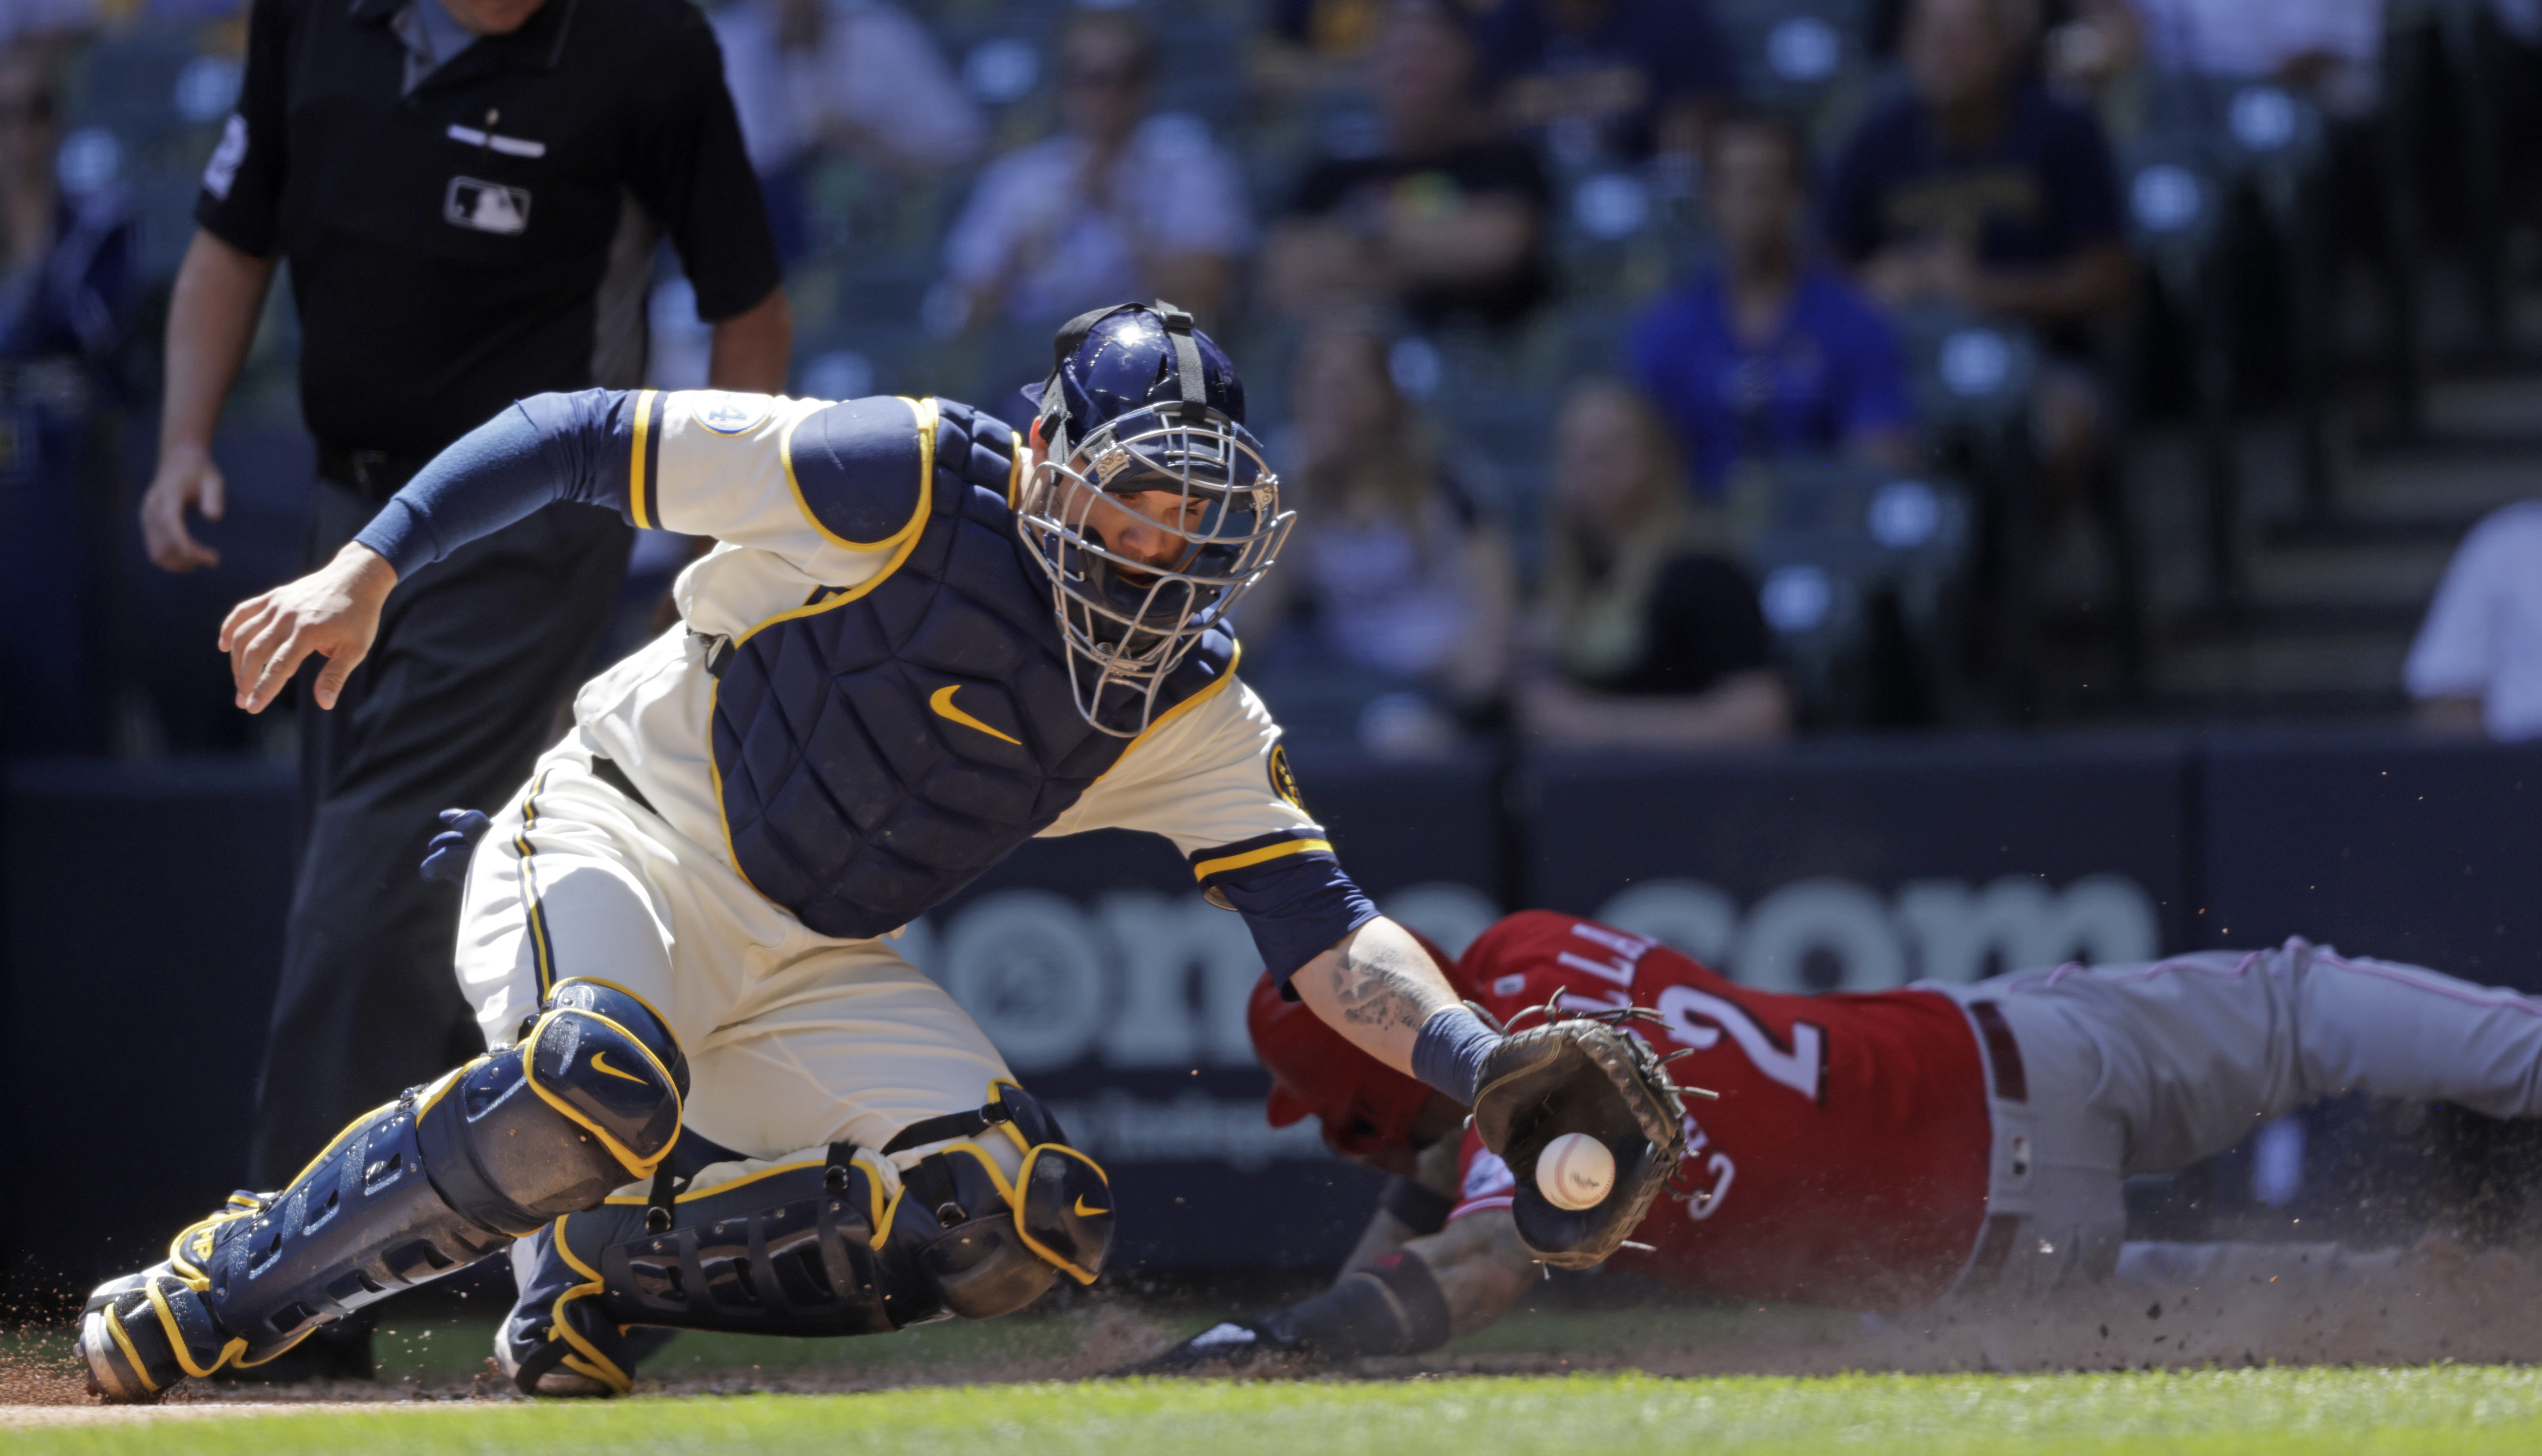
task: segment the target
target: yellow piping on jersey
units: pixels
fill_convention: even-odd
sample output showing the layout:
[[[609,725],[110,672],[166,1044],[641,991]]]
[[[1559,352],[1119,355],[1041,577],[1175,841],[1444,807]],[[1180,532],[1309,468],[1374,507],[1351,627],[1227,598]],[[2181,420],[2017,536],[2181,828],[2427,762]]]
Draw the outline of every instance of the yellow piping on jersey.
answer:
[[[906,561],[921,539],[933,507],[935,447],[940,415],[935,399],[906,400],[914,411],[920,443],[918,501],[910,519],[891,540],[899,544],[874,577],[828,598],[767,618],[730,641],[735,652],[760,632],[777,623],[837,609],[867,595],[888,580]],[[710,695],[708,744],[719,823],[726,848],[727,861],[743,882],[758,890],[739,862],[723,801],[722,774],[714,756],[712,727],[719,697],[720,679]],[[789,487],[794,483],[789,458],[782,444]],[[851,549],[869,549],[839,542]],[[795,495],[799,506],[803,503],[798,488]],[[790,424],[785,441],[790,444]]]
[[[1179,703],[1174,704],[1149,724],[1094,782],[1099,783],[1128,760],[1147,739],[1172,722],[1179,716],[1220,692],[1234,679],[1241,655],[1241,643],[1232,638],[1231,656],[1225,672],[1215,681]]]
[[[650,413],[657,392],[645,389],[637,394],[634,414],[632,457],[630,469],[630,495],[631,515],[635,525],[640,529],[651,528],[654,523],[648,516],[645,499],[648,482],[645,472]]]
[[[1279,858],[1301,853],[1319,851],[1330,852],[1332,846],[1323,838],[1291,840],[1233,855],[1202,861],[1193,866],[1196,879],[1205,881],[1214,874],[1245,868]]]
[[[552,767],[537,776],[523,802],[523,822],[513,841],[519,857],[520,894],[533,946],[536,983],[543,1003],[553,989],[554,966],[550,938],[541,898],[535,884],[533,861],[535,851],[529,837],[538,818],[537,800],[552,772]]]
[[[822,522],[809,505],[798,482],[791,458],[791,438],[799,424],[811,414],[800,415],[786,424],[780,441],[780,457],[785,479],[801,513],[818,536],[851,552],[869,553],[898,548],[898,555],[905,556],[927,518],[933,495],[933,461],[939,420],[938,402],[933,398],[921,400],[900,397],[917,412],[922,462],[917,503],[908,522],[892,535],[872,544],[856,542],[835,534]]]

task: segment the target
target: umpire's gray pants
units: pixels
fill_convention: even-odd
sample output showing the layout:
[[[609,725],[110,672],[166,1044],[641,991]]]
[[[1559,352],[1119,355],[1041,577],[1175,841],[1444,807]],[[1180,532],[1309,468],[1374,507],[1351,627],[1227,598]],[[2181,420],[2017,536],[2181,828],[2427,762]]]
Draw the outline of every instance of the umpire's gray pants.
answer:
[[[2169,1172],[2235,1144],[2262,1124],[2330,1094],[2355,1089],[2378,1096],[2448,1101],[2497,1118],[2542,1115],[2542,1000],[2396,963],[2355,958],[2293,938],[2275,950],[2202,953],[2149,963],[2020,973],[1967,985],[1927,984],[1966,1006],[1985,1057],[1994,1132],[1987,1218],[1960,1288],[1967,1294],[2025,1297],[2107,1277],[2115,1267],[2126,1224],[2121,1183],[2129,1175]]]

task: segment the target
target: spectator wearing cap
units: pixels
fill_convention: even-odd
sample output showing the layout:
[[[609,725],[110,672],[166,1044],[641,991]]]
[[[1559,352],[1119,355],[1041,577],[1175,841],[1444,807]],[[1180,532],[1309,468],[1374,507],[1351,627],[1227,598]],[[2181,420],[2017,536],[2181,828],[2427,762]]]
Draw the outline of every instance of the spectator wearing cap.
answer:
[[[1516,589],[1509,536],[1480,506],[1461,467],[1444,454],[1389,377],[1385,336],[1364,323],[1345,320],[1316,328],[1302,339],[1294,368],[1299,521],[1282,551],[1282,569],[1267,576],[1246,605],[1246,627],[1283,656],[1339,667],[1381,687],[1422,692],[1452,711],[1473,710],[1497,697],[1503,685]]]
[[[1724,496],[1738,462],[1791,453],[1841,453],[1901,465],[1912,455],[1912,419],[1905,369],[1893,330],[1875,304],[1834,267],[1813,255],[1807,228],[1807,156],[1798,133],[1774,119],[1741,115],[1716,126],[1707,139],[1704,200],[1719,251],[1718,262],[1653,305],[1634,326],[1630,351],[1636,381],[1677,431],[1696,488],[1708,500]]]
[[[2038,413],[2041,443],[2058,495],[2074,499],[2099,448],[2105,407],[2089,370],[2080,365],[2087,326],[2112,314],[2128,298],[2132,274],[2111,150],[2092,112],[2054,96],[2026,67],[2029,10],[2022,0],[1913,0],[1904,31],[1909,90],[1866,116],[1840,151],[1824,199],[1824,226],[1830,246],[1869,291],[1891,309],[1940,305],[2021,320],[2038,328],[2061,361],[2043,372]]]
[[[127,200],[117,187],[69,195],[57,177],[60,94],[51,45],[23,40],[0,53],[0,618],[10,624],[6,691],[0,693],[0,753],[102,752],[110,687],[99,675],[111,656],[111,580],[121,553],[112,528],[118,477],[121,373],[137,292],[134,226]]]
[[[1772,661],[1755,583],[1725,552],[1718,518],[1697,506],[1685,488],[1666,427],[1634,391],[1615,381],[1592,381],[1572,391],[1558,415],[1553,505],[1540,595],[1530,630],[1531,662],[1514,694],[1521,729],[1539,745],[1576,749],[1671,749],[1759,744],[1784,738],[1793,716],[1789,691]]]
[[[1237,169],[1193,116],[1149,110],[1157,53],[1152,36],[1136,17],[1117,11],[1084,11],[1073,17],[1059,43],[1058,86],[1062,132],[998,159],[985,171],[945,243],[948,281],[959,292],[965,326],[1055,324],[1089,308],[1130,298],[1164,297],[1212,327],[1228,305],[1237,261],[1250,241],[1251,224]]]
[[[761,178],[781,253],[790,259],[801,255],[810,241],[803,173],[822,154],[839,154],[889,172],[917,175],[969,163],[987,140],[984,120],[926,29],[904,8],[887,0],[739,0],[710,17],[723,52],[725,73],[752,165]]]
[[[1585,166],[1598,161],[1639,162],[1659,151],[1693,158],[1706,117],[1724,108],[1737,92],[1737,59],[1703,0],[1498,0],[1479,21],[1479,35],[1504,120],[1542,138],[1551,153],[1567,166]]]
[[[1502,326],[1524,317],[1548,291],[1548,270],[1542,247],[1551,186],[1531,148],[1497,131],[1480,100],[1476,50],[1460,17],[1443,0],[1392,0],[1379,33],[1373,64],[1373,97],[1383,115],[1383,142],[1373,156],[1321,158],[1305,173],[1266,250],[1265,268],[1271,300],[1287,310],[1308,316],[1353,306],[1390,306],[1424,328],[1458,321]]]

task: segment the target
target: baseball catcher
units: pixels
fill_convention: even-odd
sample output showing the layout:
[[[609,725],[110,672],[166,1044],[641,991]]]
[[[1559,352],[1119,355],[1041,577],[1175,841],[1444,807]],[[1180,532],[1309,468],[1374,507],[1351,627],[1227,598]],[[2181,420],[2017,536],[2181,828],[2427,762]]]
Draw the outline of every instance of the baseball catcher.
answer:
[[[1718,1090],[1719,1100],[1694,1103],[1671,1198],[1649,1208],[1616,1266],[1718,1297],[1893,1311],[1954,1294],[2021,1299],[2109,1277],[2121,1261],[2126,1176],[2174,1170],[2242,1140],[2256,1125],[2339,1090],[2452,1102],[2500,1119],[2542,1115],[2542,1000],[2292,940],[2274,950],[2201,953],[2152,963],[2032,971],[1960,986],[1932,983],[1869,994],[1786,995],[1744,988],[1654,941],[1566,915],[1531,910],[1500,920],[1452,965],[1450,980],[1484,1008],[1505,1013],[1547,1003],[1623,1018],[1625,1031],[1667,1053],[1682,1080]],[[1418,1353],[1497,1320],[1535,1276],[1524,1142],[1486,1143],[1445,1097],[1363,1055],[1271,993],[1266,980],[1250,1006],[1253,1041],[1275,1080],[1267,1112],[1276,1126],[1315,1116],[1335,1151],[1395,1174],[1344,1274],[1323,1294],[1212,1328],[1133,1369],[1147,1374],[1306,1367],[1358,1355]]]
[[[326,1322],[494,1254],[509,1252],[521,1291],[495,1351],[524,1391],[561,1395],[627,1391],[646,1327],[849,1336],[1015,1310],[1062,1277],[1087,1283],[1101,1271],[1114,1216],[1104,1174],[1016,1081],[979,1028],[889,940],[1030,837],[1124,827],[1169,837],[1213,901],[1244,915],[1275,987],[1375,1063],[1488,1113],[1493,1147],[1519,1152],[1575,1129],[1609,1140],[1620,1162],[1660,1179],[1677,1161],[1682,1119],[1634,1050],[1601,1020],[1563,1017],[1507,1038],[1462,1006],[1428,954],[1358,892],[1291,791],[1274,722],[1238,679],[1228,612],[1271,565],[1289,526],[1230,360],[1181,311],[1161,303],[1095,310],[1061,329],[1026,436],[955,400],[597,391],[526,399],[443,452],[325,568],[237,607],[222,628],[243,708],[262,711],[314,653],[318,706],[333,707],[397,583],[548,504],[597,508],[718,543],[676,583],[679,624],[582,689],[570,730],[499,813],[453,816],[426,868],[465,875],[456,974],[490,1050],[348,1126],[283,1189],[242,1194],[175,1237],[164,1261],[97,1289],[79,1338],[94,1385],[111,1399],[144,1399],[186,1377],[268,1360]],[[1545,1259],[1601,1258],[1640,1212],[1523,1225]]]

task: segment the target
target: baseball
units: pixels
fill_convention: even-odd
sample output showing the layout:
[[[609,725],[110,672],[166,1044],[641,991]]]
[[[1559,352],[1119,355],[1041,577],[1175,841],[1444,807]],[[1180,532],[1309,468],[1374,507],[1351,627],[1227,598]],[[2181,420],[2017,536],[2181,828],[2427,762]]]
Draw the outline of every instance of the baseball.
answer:
[[[1614,1157],[1605,1144],[1587,1133],[1573,1132],[1552,1139],[1539,1154],[1536,1163],[1536,1185],[1544,1197],[1559,1208],[1581,1210],[1596,1206],[1612,1188],[1615,1171]]]

